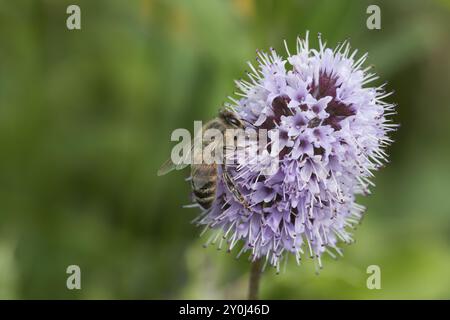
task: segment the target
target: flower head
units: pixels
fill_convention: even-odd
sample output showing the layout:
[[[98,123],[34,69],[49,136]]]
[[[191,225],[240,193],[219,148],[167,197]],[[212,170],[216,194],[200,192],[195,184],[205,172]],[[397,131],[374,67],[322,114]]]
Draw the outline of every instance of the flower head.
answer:
[[[366,68],[362,68],[367,55],[356,59],[356,51],[351,52],[349,44],[345,42],[333,50],[325,46],[319,38],[319,49],[309,48],[308,35],[305,40],[297,39],[297,53],[291,55],[286,47],[288,55],[286,59],[277,54],[272,48],[269,53],[257,52],[257,68],[249,63],[252,72],[248,74],[249,80],[237,81],[241,99],[233,101],[232,106],[245,121],[258,129],[279,130],[279,145],[277,151],[269,150],[264,154],[268,161],[276,159],[279,165],[277,171],[270,175],[261,174],[263,160],[256,163],[241,163],[229,169],[237,187],[248,202],[247,208],[227,189],[219,174],[217,196],[213,206],[198,218],[197,223],[214,230],[208,243],[220,240],[219,248],[225,243],[230,251],[241,241],[242,247],[239,254],[250,250],[252,260],[264,257],[268,263],[278,268],[285,253],[292,253],[299,263],[304,252],[317,260],[317,266],[321,267],[321,256],[324,252],[342,254],[337,242],[352,243],[352,236],[348,229],[360,220],[365,208],[355,202],[355,194],[369,194],[369,186],[374,184],[369,180],[386,159],[386,154],[383,149],[392,141],[386,135],[396,127],[386,118],[395,106],[382,100],[391,93],[385,93],[383,86],[367,88],[366,84],[378,78]]]

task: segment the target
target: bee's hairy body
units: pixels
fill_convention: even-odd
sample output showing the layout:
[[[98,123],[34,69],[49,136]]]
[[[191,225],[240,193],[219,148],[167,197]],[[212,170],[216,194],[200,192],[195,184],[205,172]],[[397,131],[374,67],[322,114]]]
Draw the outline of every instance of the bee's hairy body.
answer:
[[[201,162],[201,164],[191,164],[191,184],[195,201],[204,209],[209,209],[216,198],[218,168],[216,163],[208,164]],[[203,130],[216,129],[223,133],[224,133],[226,129],[231,128],[225,121],[220,118],[216,118],[204,125]],[[194,163],[199,163],[202,155],[200,150],[200,154],[193,153]],[[209,145],[210,141],[202,140],[202,151]]]
[[[191,184],[195,202],[205,210],[210,208],[216,197],[217,182],[219,171],[218,165],[215,161],[211,164],[203,162],[203,150],[207,148],[214,150],[219,146],[224,149],[223,141],[209,141],[201,138],[202,149],[198,151],[194,146],[189,154],[193,158],[191,164]],[[210,129],[215,129],[222,133],[222,137],[227,135],[226,129],[244,129],[245,127],[238,114],[231,110],[226,109],[222,109],[216,118],[210,121],[203,126],[202,131]],[[225,165],[222,163],[221,172],[224,184],[233,195],[235,199],[241,203],[247,208],[248,205],[245,199],[236,186],[232,178],[229,174]],[[184,167],[183,163],[176,164],[169,158],[161,167],[158,171],[158,175],[163,175],[174,169],[180,169]],[[224,141],[227,142],[226,136]],[[195,147],[195,140],[193,144]]]

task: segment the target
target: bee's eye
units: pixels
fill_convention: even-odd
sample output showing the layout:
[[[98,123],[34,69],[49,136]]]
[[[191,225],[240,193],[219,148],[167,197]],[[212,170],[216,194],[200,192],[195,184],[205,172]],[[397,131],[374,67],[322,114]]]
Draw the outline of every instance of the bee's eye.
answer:
[[[228,120],[228,122],[232,125],[237,127],[240,126],[240,122],[235,118],[234,117],[230,117]]]

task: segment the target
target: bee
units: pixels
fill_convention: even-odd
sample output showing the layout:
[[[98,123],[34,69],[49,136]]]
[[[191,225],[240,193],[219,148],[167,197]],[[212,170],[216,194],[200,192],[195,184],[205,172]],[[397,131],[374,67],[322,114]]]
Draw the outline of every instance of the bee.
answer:
[[[227,146],[217,141],[208,141],[200,136],[193,139],[191,145],[191,151],[184,157],[193,155],[192,159],[194,160],[191,166],[191,185],[195,202],[205,210],[209,209],[212,205],[216,197],[217,184],[217,180],[219,172],[217,163],[208,164],[203,161],[202,156],[202,151],[206,148],[213,150],[220,146],[227,150]],[[244,121],[240,118],[238,114],[232,110],[223,108],[219,111],[218,116],[205,124],[202,128],[202,132],[211,129],[218,129],[224,137],[226,129],[245,129]],[[247,210],[249,207],[248,202],[237,187],[233,178],[228,171],[224,161],[222,161],[221,168],[222,180],[227,188],[233,196],[235,200],[242,204]],[[175,169],[179,170],[188,165],[183,161],[178,164],[173,163],[170,157],[161,167],[158,171],[158,176],[166,174]],[[202,150],[197,150],[194,147],[196,139],[201,139]],[[197,159],[202,159],[201,161],[194,161]]]

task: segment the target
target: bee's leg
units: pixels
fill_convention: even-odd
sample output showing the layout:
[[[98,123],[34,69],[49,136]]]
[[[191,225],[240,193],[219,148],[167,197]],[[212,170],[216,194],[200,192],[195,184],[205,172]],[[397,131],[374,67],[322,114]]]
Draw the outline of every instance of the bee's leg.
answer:
[[[223,180],[227,188],[234,197],[236,201],[237,201],[243,205],[248,211],[249,209],[249,205],[244,196],[239,190],[235,184],[233,179],[228,172],[224,166],[222,166],[222,172]]]

